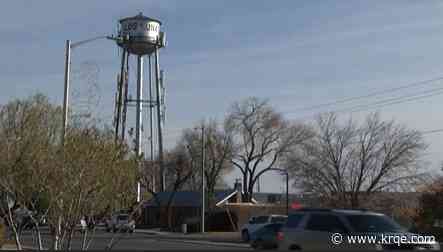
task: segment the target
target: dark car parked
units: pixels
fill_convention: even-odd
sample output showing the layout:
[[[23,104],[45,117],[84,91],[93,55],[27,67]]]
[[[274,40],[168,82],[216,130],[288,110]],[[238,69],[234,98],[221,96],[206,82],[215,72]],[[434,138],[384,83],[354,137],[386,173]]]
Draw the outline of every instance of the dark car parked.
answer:
[[[409,242],[415,234],[409,232],[389,217],[384,214],[365,210],[333,209],[301,209],[294,212],[289,216],[286,225],[281,229],[282,234],[279,243],[278,249],[285,250],[313,250],[318,251],[341,250],[350,250],[354,251],[362,249],[367,250],[433,250],[440,251],[440,246],[438,242],[433,239],[426,242],[420,242],[413,243]],[[347,237],[368,236],[374,237],[374,241],[370,243],[369,239],[362,242],[350,242]],[[398,237],[397,239],[401,239],[405,238],[406,242],[402,243],[392,240],[381,242],[383,236]]]
[[[272,223],[264,226],[259,229],[250,235],[250,244],[252,248],[257,249],[273,249],[278,248],[278,241],[282,238],[281,229],[283,227],[284,223]]]

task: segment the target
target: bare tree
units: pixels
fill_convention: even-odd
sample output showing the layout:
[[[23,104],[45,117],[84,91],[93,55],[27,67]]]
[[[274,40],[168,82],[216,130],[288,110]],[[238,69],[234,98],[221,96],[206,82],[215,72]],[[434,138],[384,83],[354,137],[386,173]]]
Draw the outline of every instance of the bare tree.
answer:
[[[330,114],[320,116],[317,121],[317,135],[310,141],[305,143],[302,148],[296,150],[286,156],[286,163],[295,179],[300,182],[299,186],[306,191],[314,192],[333,200],[335,203],[351,207],[359,207],[363,196],[368,196],[375,192],[390,190],[399,190],[403,189],[410,190],[423,176],[420,157],[426,146],[421,135],[418,131],[409,129],[392,121],[383,121],[376,112],[368,116],[362,125],[358,125],[351,120],[342,124],[338,122],[336,115]]]
[[[198,128],[204,127],[205,131],[204,141],[205,161],[204,173],[205,179],[208,210],[212,207],[217,185],[223,183],[223,176],[233,170],[234,168],[231,162],[233,151],[233,140],[231,136],[225,133],[223,129],[220,128],[216,121],[211,121],[207,123],[203,123]],[[183,133],[182,139],[180,140],[187,148],[193,166],[195,170],[186,186],[194,191],[201,191],[201,172],[197,172],[201,170],[202,148],[202,136],[200,132],[192,129],[186,129]]]
[[[140,173],[140,180],[143,186],[153,197],[159,207],[163,207],[166,211],[166,215],[162,215],[167,218],[163,221],[170,230],[172,227],[172,204],[177,191],[182,190],[184,186],[189,180],[194,172],[191,159],[185,146],[178,144],[173,150],[166,152],[164,158],[165,166],[166,190],[169,194],[166,202],[161,201],[158,196],[159,192],[153,190],[153,186],[152,175],[158,171],[158,159],[151,163],[146,161]],[[155,181],[155,188],[159,188],[159,181]]]
[[[226,132],[231,135],[234,140],[235,152],[231,161],[241,172],[243,176],[244,200],[251,201],[252,197],[253,189],[258,177],[272,168],[279,163],[284,155],[304,142],[311,137],[311,132],[308,126],[292,123],[286,120],[269,105],[267,101],[256,98],[249,98],[233,105],[226,119],[225,124]]]

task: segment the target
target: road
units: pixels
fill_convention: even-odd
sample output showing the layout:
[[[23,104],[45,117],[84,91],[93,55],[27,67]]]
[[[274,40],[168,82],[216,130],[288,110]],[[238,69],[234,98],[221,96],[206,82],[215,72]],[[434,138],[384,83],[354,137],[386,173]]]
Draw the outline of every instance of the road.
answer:
[[[130,250],[249,250],[251,249],[244,246],[246,245],[230,244],[226,243],[226,244],[201,241],[177,240],[171,240],[157,237],[154,235],[150,235],[138,233],[130,234],[126,233],[116,234],[114,238],[120,238],[113,248],[117,250],[125,249]],[[97,231],[90,245],[89,249],[97,249],[104,250],[114,235],[113,233],[107,233],[103,231]],[[33,241],[32,233],[26,232],[22,237],[25,245],[27,246],[36,247],[36,245]],[[78,234],[73,238],[72,249],[77,250],[81,249],[81,236]],[[43,231],[44,248],[50,248],[50,241],[47,233]]]

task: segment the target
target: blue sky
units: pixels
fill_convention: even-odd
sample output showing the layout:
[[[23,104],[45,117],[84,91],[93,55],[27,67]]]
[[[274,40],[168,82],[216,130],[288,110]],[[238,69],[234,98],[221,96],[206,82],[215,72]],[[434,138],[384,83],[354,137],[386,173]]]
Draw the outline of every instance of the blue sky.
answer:
[[[48,95],[54,103],[62,103],[65,39],[77,41],[100,35],[114,34],[118,19],[135,15],[141,11],[146,15],[163,20],[162,30],[167,32],[168,47],[161,51],[160,63],[167,75],[167,103],[166,144],[171,147],[181,128],[189,127],[203,118],[222,119],[231,103],[249,96],[268,98],[273,105],[289,119],[308,119],[317,112],[347,108],[380,100],[424,91],[443,86],[443,80],[378,97],[357,100],[338,106],[321,107],[315,110],[298,110],[305,107],[443,76],[442,54],[443,50],[443,1],[411,1],[407,0],[389,1],[315,1],[311,0],[289,1],[180,1],[94,1],[88,0],[66,1],[35,1],[15,0],[2,2],[0,13],[1,54],[0,61],[0,79],[2,87],[0,103],[4,103],[15,97],[23,97],[39,91]],[[73,72],[83,68],[88,61],[98,72],[98,90],[100,98],[97,114],[109,123],[112,117],[116,75],[120,66],[117,46],[110,41],[101,40],[76,48],[72,55]],[[430,98],[380,108],[381,115],[388,120],[392,118],[420,130],[443,129],[441,94]],[[428,151],[432,169],[436,170],[441,158],[443,134],[431,134],[425,136],[430,146]],[[280,192],[283,188],[277,175],[267,175],[261,189]],[[87,93],[87,86],[77,77],[71,85],[81,94]],[[358,119],[371,111],[363,111],[351,114]],[[228,177],[229,184],[239,174],[234,172]],[[132,77],[135,76],[135,65],[131,63]],[[132,93],[135,97],[135,86],[131,81]]]

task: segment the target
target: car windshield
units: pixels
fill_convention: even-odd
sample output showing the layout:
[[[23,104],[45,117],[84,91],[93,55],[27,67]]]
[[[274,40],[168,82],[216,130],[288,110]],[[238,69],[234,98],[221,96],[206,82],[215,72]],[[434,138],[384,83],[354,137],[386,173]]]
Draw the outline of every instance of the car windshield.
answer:
[[[276,232],[280,231],[281,227],[282,229],[283,224],[281,223],[275,223],[273,224],[268,225],[267,224],[266,229],[270,231]]]
[[[272,217],[271,222],[274,223],[285,223],[287,219],[287,217],[283,216],[274,216],[276,217]]]
[[[291,228],[296,228],[299,224],[303,217],[303,214],[293,214],[289,216],[287,220],[287,224],[286,225]]]
[[[394,221],[386,216],[382,215],[349,215],[345,217],[356,232],[403,232],[406,230]]]
[[[274,224],[269,224],[264,226],[256,231],[256,235],[257,234],[274,233],[279,232],[283,225],[282,223],[272,223]]]
[[[254,219],[254,224],[262,224],[267,222],[269,217],[267,216],[259,216]]]

